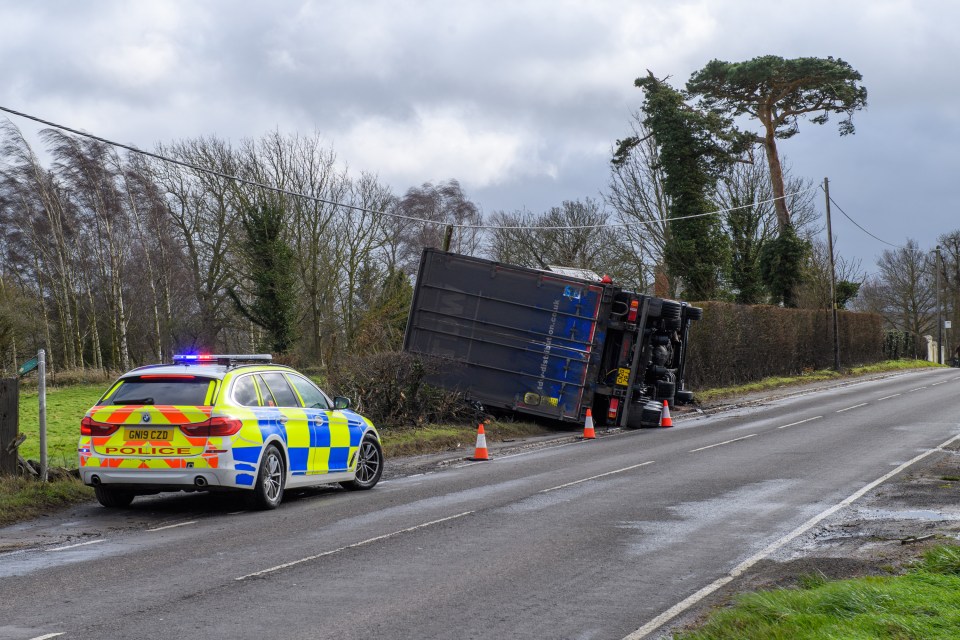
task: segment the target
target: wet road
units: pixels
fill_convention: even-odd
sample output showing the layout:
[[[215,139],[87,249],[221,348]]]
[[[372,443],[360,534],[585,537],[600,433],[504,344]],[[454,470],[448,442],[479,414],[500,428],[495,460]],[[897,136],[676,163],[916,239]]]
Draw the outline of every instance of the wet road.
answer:
[[[491,462],[454,464],[438,472],[392,479],[370,492],[352,493],[333,488],[298,493],[274,512],[245,512],[239,503],[216,496],[169,496],[136,500],[131,510],[116,512],[86,504],[63,515],[0,530],[0,602],[0,638],[318,638],[641,638],[680,603],[760,558],[830,510],[839,508],[903,465],[960,433],[956,398],[960,392],[960,371],[933,369],[862,382],[705,417],[679,420],[673,429],[634,431],[496,458]]]

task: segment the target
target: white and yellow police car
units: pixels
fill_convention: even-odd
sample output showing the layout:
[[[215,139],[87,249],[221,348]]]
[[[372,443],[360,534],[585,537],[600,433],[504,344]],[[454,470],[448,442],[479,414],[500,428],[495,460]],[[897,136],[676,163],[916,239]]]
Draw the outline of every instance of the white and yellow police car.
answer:
[[[311,381],[290,367],[272,364],[270,355],[175,355],[173,365],[153,365],[137,368],[121,376],[82,420],[79,447],[79,471],[82,482],[93,487],[100,503],[107,507],[127,507],[135,496],[166,491],[231,490],[244,491],[253,507],[272,510],[280,504],[285,489],[338,482],[347,489],[372,489],[383,473],[384,458],[379,435],[370,420],[351,410],[348,398],[330,398]]]

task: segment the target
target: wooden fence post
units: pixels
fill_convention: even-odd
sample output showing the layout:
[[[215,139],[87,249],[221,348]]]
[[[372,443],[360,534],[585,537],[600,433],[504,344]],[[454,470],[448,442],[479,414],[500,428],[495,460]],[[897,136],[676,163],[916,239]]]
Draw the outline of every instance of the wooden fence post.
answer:
[[[19,383],[17,378],[2,378],[0,382],[0,476],[14,476],[17,472],[17,449],[15,444],[18,434],[18,405]]]

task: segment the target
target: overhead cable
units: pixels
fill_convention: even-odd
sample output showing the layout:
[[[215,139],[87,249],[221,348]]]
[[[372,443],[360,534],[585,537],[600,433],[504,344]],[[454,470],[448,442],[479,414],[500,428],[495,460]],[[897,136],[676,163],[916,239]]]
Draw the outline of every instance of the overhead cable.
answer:
[[[852,223],[862,231],[871,237],[884,244],[899,249],[903,249],[903,246],[888,242],[878,237],[866,229],[858,223],[844,211],[830,195],[830,201],[841,213],[845,217]]]

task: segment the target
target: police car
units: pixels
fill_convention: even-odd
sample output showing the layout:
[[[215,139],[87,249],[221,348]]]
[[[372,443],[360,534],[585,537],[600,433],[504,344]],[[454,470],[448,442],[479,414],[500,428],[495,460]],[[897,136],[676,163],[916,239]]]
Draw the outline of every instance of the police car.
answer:
[[[154,365],[137,368],[121,376],[82,420],[79,447],[79,470],[82,481],[93,488],[102,506],[120,508],[128,506],[137,495],[180,490],[193,491],[232,490],[244,492],[252,507],[271,510],[280,505],[285,489],[337,482],[349,490],[373,489],[382,475],[384,458],[379,434],[369,420],[350,409],[350,401],[342,396],[331,399],[308,378],[289,367],[272,364],[270,355],[190,355],[175,356],[173,365]]]

